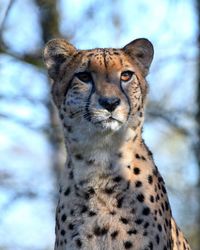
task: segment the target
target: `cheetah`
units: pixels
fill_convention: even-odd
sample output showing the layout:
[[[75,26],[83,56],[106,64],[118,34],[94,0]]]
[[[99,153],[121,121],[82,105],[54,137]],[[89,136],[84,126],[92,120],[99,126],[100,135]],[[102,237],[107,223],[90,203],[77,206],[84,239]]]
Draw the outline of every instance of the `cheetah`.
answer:
[[[146,78],[154,53],[153,46],[150,41],[144,38],[140,38],[131,42],[121,49],[109,48],[102,48],[87,50],[79,50],[63,39],[54,39],[48,42],[44,50],[44,60],[49,76],[52,81],[52,97],[58,109],[64,132],[64,137],[67,153],[67,160],[61,179],[61,185],[59,193],[59,200],[56,212],[56,233],[55,250],[73,250],[77,249],[90,250],[121,250],[125,249],[142,250],[187,250],[191,249],[173,218],[164,182],[154,162],[152,154],[142,138],[142,132],[145,104],[148,88]]]

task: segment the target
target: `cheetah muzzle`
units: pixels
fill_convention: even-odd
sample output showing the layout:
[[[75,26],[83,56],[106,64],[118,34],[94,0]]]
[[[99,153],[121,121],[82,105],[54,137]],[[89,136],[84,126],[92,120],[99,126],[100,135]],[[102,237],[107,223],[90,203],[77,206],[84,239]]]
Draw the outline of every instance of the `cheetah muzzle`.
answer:
[[[153,45],[146,39],[136,39],[121,49],[105,49],[79,50],[63,39],[55,39],[48,42],[44,50],[44,60],[50,77],[52,81],[52,94],[54,102],[58,109],[64,132],[64,137],[68,156],[65,169],[62,176],[59,200],[56,213],[56,235],[55,250],[73,250],[77,249],[92,250],[120,250],[124,249],[145,250],[190,250],[189,245],[173,219],[164,182],[153,160],[152,154],[145,144],[142,138],[142,129],[144,118],[144,110],[148,88],[145,78],[148,73],[153,57]]]

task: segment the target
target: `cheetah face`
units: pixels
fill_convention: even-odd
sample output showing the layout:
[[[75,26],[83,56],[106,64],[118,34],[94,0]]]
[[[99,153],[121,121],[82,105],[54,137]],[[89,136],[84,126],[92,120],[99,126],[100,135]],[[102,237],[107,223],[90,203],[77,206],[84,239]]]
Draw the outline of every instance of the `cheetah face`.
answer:
[[[66,118],[70,117],[80,124],[87,121],[89,126],[91,125],[93,129],[103,131],[107,130],[112,131],[116,131],[125,126],[136,128],[142,124],[144,103],[147,90],[147,84],[145,80],[149,67],[153,57],[153,48],[151,43],[145,39],[138,39],[125,46],[123,49],[108,49],[78,50],[62,39],[55,39],[48,43],[44,51],[44,58],[49,74],[53,81],[53,86],[52,91],[54,100],[59,109],[60,113],[63,113]]]

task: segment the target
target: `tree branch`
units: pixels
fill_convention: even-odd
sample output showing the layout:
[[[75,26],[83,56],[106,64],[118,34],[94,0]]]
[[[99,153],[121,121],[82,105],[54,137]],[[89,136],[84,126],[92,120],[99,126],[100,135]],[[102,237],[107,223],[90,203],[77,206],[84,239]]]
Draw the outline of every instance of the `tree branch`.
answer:
[[[0,28],[0,40],[2,40],[2,35],[5,25],[9,12],[11,8],[15,2],[15,0],[10,0],[10,2],[8,4],[7,8],[5,12],[5,14],[2,21]]]

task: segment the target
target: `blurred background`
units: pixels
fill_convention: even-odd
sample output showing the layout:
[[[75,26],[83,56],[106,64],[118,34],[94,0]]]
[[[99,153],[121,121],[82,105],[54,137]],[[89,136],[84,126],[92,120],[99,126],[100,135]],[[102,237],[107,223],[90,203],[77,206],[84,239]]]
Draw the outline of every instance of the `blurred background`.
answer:
[[[193,250],[199,250],[200,242],[200,208],[199,197],[200,175],[200,55],[199,51],[200,37],[200,0],[123,0],[103,0],[0,0],[0,6],[0,250],[53,250],[54,238],[54,221],[60,171],[64,166],[65,152],[63,146],[62,133],[55,110],[51,103],[50,94],[50,86],[41,56],[44,45],[49,39],[57,37],[64,37],[78,48],[82,49],[98,47],[122,47],[137,37],[145,37],[153,42],[155,49],[155,56],[148,79],[150,90],[146,114],[146,124],[144,128],[144,137],[147,144],[154,153],[154,157],[159,169],[165,180],[174,216],[190,242]]]

